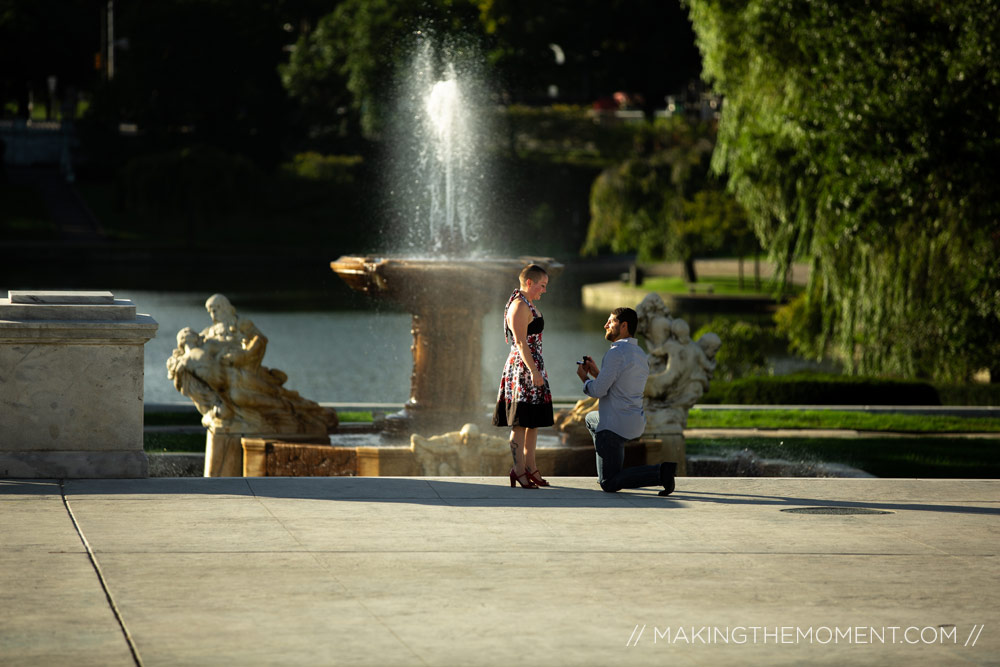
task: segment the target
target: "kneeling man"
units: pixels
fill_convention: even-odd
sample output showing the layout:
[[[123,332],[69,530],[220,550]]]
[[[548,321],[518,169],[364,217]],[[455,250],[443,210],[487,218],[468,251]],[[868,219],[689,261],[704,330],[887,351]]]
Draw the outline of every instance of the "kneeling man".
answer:
[[[614,310],[604,326],[606,339],[612,343],[599,368],[591,357],[584,357],[584,361],[578,365],[577,374],[584,383],[583,388],[584,393],[599,400],[598,411],[587,414],[585,421],[594,441],[598,479],[601,488],[607,492],[615,492],[621,489],[663,485],[661,496],[669,495],[675,488],[676,463],[670,462],[623,468],[625,442],[640,437],[646,427],[643,406],[643,394],[649,371],[647,357],[634,336],[638,321],[637,313],[631,308],[622,307]]]

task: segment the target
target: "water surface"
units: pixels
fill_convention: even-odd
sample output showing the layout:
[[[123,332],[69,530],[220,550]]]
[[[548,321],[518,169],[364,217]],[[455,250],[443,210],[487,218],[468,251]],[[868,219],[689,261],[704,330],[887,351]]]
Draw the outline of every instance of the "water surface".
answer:
[[[287,311],[243,306],[238,298],[231,298],[241,318],[250,318],[269,340],[264,365],[284,371],[289,377],[285,386],[312,400],[323,402],[357,402],[402,403],[408,400],[412,367],[410,314],[389,310],[344,310],[335,308]],[[155,338],[145,345],[145,399],[146,403],[187,402],[166,376],[166,361],[176,346],[176,333],[187,325],[199,332],[212,323],[203,305],[209,294],[202,293],[117,290],[116,297],[133,299],[139,312],[151,315],[160,325]],[[607,347],[601,327],[607,314],[591,313],[570,306],[546,306],[543,299],[537,303],[547,323],[543,337],[543,353],[554,397],[575,400],[582,397],[575,361],[585,353],[600,359]],[[482,398],[488,404],[495,398],[501,370],[510,348],[503,340],[501,303],[484,317]]]

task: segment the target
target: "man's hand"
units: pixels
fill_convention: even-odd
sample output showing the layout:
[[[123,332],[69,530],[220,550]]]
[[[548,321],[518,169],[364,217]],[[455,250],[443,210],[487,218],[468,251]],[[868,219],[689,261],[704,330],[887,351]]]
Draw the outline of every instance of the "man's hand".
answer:
[[[584,364],[582,365],[585,369],[587,373],[596,378],[599,374],[599,369],[593,359],[588,356],[584,356]]]
[[[580,379],[585,382],[588,378],[588,374],[584,364],[577,364],[577,374]]]

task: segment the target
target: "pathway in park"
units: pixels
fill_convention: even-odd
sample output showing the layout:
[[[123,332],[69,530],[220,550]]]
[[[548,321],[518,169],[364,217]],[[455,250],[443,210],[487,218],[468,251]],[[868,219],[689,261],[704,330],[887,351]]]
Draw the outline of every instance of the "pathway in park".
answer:
[[[552,489],[511,489],[503,478],[204,478],[125,480],[0,480],[0,661],[5,665],[500,665],[740,665],[744,664],[909,665],[1000,664],[1000,480],[755,479],[681,478],[673,496],[660,498],[654,489],[605,494],[588,478],[554,478]]]

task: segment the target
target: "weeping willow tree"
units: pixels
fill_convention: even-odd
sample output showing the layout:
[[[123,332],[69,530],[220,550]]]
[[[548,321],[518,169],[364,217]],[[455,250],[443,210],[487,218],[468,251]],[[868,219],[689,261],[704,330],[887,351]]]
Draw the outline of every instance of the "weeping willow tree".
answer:
[[[761,243],[786,271],[792,259],[810,258],[812,282],[790,328],[803,350],[836,352],[852,372],[965,381],[979,368],[990,367],[995,382],[1000,374],[1000,78],[1000,0],[888,0],[845,3],[836,0],[686,0],[703,57],[704,76],[725,99],[713,165],[748,212]]]

